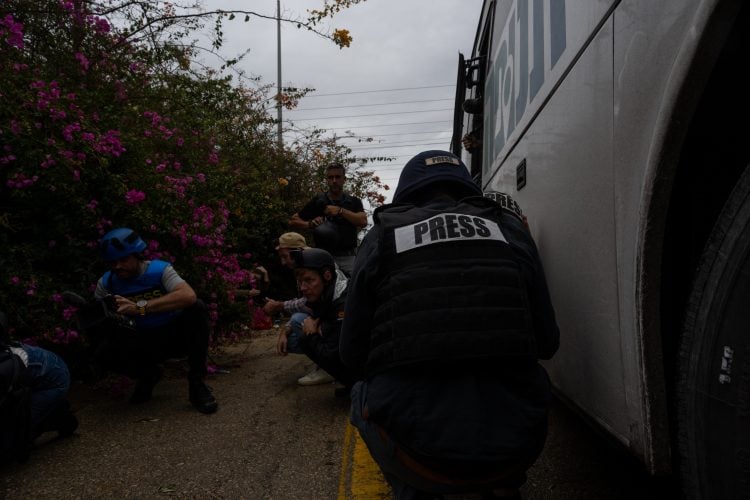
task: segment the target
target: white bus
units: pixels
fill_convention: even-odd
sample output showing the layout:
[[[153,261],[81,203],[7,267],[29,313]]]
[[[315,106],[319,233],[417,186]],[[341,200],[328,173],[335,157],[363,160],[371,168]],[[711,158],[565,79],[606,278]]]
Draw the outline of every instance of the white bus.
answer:
[[[485,0],[471,56],[460,62],[452,151],[462,156],[485,191],[509,192],[525,212],[541,252],[561,332],[561,349],[547,365],[557,394],[615,438],[643,462],[652,474],[681,474],[685,494],[691,498],[750,498],[750,170],[750,80],[746,67],[750,62],[750,2],[729,0]],[[469,131],[481,136],[481,148],[466,151],[460,140]]]

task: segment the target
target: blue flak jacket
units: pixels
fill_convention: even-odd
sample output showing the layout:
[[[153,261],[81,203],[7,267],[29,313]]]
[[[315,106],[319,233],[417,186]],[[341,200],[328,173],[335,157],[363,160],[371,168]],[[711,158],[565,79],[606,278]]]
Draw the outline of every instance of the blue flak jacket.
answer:
[[[151,260],[144,273],[137,277],[127,280],[119,279],[112,271],[107,271],[102,278],[102,282],[109,292],[114,295],[120,295],[136,302],[140,300],[148,300],[165,295],[167,291],[162,284],[162,275],[170,263],[159,260]],[[170,311],[134,317],[138,329],[147,329],[165,325],[172,321],[179,313],[179,311]]]

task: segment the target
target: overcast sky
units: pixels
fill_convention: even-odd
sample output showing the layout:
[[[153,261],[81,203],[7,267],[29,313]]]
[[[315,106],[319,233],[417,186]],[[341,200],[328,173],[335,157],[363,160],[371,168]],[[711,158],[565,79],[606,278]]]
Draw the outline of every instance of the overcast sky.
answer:
[[[340,49],[330,41],[282,22],[282,82],[283,86],[310,87],[317,89],[300,102],[299,109],[292,112],[284,110],[284,120],[292,119],[297,127],[318,126],[338,135],[348,130],[360,135],[373,137],[376,141],[366,148],[359,146],[353,148],[357,155],[395,156],[395,161],[373,167],[392,189],[386,193],[390,201],[402,166],[412,155],[427,149],[449,149],[459,51],[470,55],[483,0],[368,0],[339,13],[329,22],[329,29],[346,28],[354,39],[350,48]],[[221,52],[226,56],[232,56],[249,48],[250,52],[241,64],[243,70],[275,85],[277,80],[276,21],[251,17],[247,24],[239,17],[225,23],[225,46]],[[250,10],[275,17],[276,0],[204,0],[205,9],[220,8]],[[305,18],[308,9],[321,9],[324,0],[281,0],[282,17]]]

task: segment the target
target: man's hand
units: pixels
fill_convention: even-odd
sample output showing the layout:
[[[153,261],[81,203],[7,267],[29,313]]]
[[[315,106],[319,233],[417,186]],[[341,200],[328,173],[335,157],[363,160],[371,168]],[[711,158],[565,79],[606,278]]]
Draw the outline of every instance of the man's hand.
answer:
[[[308,227],[313,228],[317,227],[318,226],[324,222],[325,220],[322,216],[318,216],[308,222]]]
[[[262,309],[267,315],[271,316],[279,313],[283,311],[283,302],[274,300],[269,298],[265,304],[264,304]]]
[[[284,356],[288,355],[287,346],[287,336],[288,330],[286,325],[279,329],[279,334],[277,339],[276,348],[277,354]]]
[[[114,297],[117,308],[116,312],[120,314],[130,316],[134,316],[139,315],[139,313],[135,303],[129,299],[118,295],[115,295]]]
[[[312,335],[321,333],[320,332],[319,319],[314,319],[310,317],[306,317],[302,324],[302,330],[303,334],[308,335]]]
[[[342,207],[335,205],[326,205],[324,212],[325,216],[336,216],[341,215],[343,211],[343,207]]]

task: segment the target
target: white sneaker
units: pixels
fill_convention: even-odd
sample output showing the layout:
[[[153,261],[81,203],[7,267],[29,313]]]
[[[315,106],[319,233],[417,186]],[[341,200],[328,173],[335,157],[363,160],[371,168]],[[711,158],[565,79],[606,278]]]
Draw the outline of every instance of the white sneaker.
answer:
[[[304,376],[298,379],[298,384],[300,385],[307,386],[323,384],[334,382],[334,378],[330,375],[324,370],[317,366],[315,366],[313,370]]]

